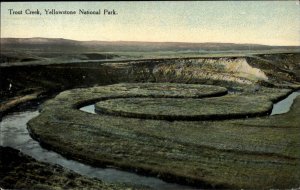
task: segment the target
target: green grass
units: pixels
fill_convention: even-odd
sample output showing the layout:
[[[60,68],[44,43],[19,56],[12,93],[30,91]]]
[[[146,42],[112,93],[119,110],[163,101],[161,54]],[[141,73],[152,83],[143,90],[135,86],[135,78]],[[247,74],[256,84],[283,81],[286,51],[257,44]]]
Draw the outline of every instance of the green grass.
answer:
[[[101,101],[96,104],[96,111],[103,113],[120,116],[150,119],[181,120],[215,120],[222,119],[243,118],[263,115],[269,113],[272,109],[272,102],[265,99],[258,99],[254,96],[229,95],[215,98],[196,99],[184,98],[186,99],[174,98],[123,98]]]
[[[300,101],[298,97],[290,112],[282,115],[243,119],[215,121],[180,121],[152,120],[122,117],[103,114],[95,115],[80,111],[77,108],[88,103],[112,98],[147,97],[161,96],[163,94],[172,94],[172,89],[159,88],[160,85],[164,87],[169,84],[132,84],[128,83],[100,87],[76,89],[62,92],[54,99],[48,101],[43,105],[40,115],[29,122],[28,127],[34,137],[48,147],[68,157],[98,166],[111,165],[127,170],[133,170],[137,172],[175,181],[179,183],[184,183],[206,187],[251,188],[286,188],[299,187],[300,183],[299,161],[300,157],[300,148],[299,117],[295,117],[300,113]],[[252,87],[244,86],[239,93],[240,101],[252,96],[251,102],[256,103],[274,101],[288,94],[291,90],[260,87],[258,91],[253,92]],[[183,90],[182,98],[189,95],[188,91]],[[177,87],[182,89],[190,86],[181,84]],[[200,92],[206,92],[204,87],[199,85]],[[210,105],[209,99],[213,100],[214,98],[204,98]],[[175,94],[182,93],[181,90],[175,90]],[[238,107],[239,103],[231,109]],[[172,84],[175,89],[177,84]],[[216,103],[215,108],[219,109]],[[251,108],[251,104],[246,105]]]
[[[128,189],[147,189],[143,187],[136,187],[123,184],[119,183],[106,183],[96,179],[91,179],[87,177],[80,175],[62,167],[57,165],[52,165],[42,162],[37,161],[30,157],[21,153],[20,151],[7,147],[0,147],[0,151],[1,155],[0,160],[0,167],[1,171],[0,176],[0,184],[1,188],[10,189],[43,189],[48,190],[53,189],[57,190],[70,189],[105,189],[109,190]]]

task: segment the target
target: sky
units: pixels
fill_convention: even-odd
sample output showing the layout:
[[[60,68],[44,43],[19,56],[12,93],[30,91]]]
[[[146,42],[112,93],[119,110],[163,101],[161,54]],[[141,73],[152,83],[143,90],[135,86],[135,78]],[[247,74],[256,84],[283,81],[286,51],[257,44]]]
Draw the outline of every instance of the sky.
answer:
[[[36,37],[59,38],[71,39],[83,41],[95,40],[104,41],[142,41],[165,42],[192,42],[196,43],[209,42],[238,43],[246,43],[272,45],[293,45],[300,46],[300,6],[297,0],[290,1],[185,1],[141,2],[1,2],[1,38],[10,37],[25,38]],[[58,11],[70,10],[71,11],[76,11],[76,15],[46,15],[45,9],[54,9]],[[78,14],[79,9],[101,11],[101,15],[88,15]],[[103,15],[104,8],[111,11],[114,10],[118,15]],[[28,9],[32,11],[39,10],[42,15],[34,15],[24,13]],[[21,15],[10,14],[9,8],[15,11],[22,11]]]

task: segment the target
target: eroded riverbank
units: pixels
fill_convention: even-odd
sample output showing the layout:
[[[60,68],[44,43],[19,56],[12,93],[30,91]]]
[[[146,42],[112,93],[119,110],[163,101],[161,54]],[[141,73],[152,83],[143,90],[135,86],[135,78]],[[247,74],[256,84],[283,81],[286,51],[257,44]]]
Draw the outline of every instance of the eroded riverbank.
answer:
[[[35,100],[43,99],[67,89],[113,84],[123,82],[166,82],[189,83],[216,85],[224,85],[229,88],[237,84],[260,84],[264,86],[284,88],[299,88],[299,83],[300,79],[299,74],[300,68],[298,62],[300,53],[282,53],[280,54],[270,54],[239,56],[230,55],[223,57],[199,57],[183,58],[138,60],[106,62],[95,62],[57,63],[41,65],[22,65],[18,66],[11,63],[6,66],[0,65],[0,79],[1,83],[0,88],[0,93],[1,97],[0,104],[0,117],[10,111],[11,105],[16,106],[25,97]]]
[[[43,105],[41,109],[43,115],[33,120],[31,124],[48,127],[42,129],[35,126],[32,135],[46,147],[54,150],[69,158],[97,166],[111,166],[176,182],[200,187],[261,188],[286,188],[299,186],[299,161],[299,119],[299,109],[293,106],[290,112],[286,114],[267,116],[270,112],[270,108],[258,118],[244,110],[241,118],[225,118],[221,121],[208,120],[202,121],[181,121],[176,118],[171,122],[167,120],[145,119],[137,118],[127,117],[105,114],[96,115],[82,112],[76,108],[102,100],[101,91],[95,90],[82,90],[89,95],[80,95],[81,91],[77,89],[63,92],[54,99]],[[140,60],[106,63],[89,63],[63,64],[39,66],[0,67],[1,77],[1,117],[10,111],[5,106],[12,102],[14,107],[20,103],[11,96],[21,97],[33,94],[33,101],[67,89],[125,82],[164,82],[193,83],[220,85],[231,91],[230,96],[237,96],[242,93],[246,97],[253,96],[265,103],[275,102],[284,97],[294,89],[299,88],[299,65],[297,61],[299,54],[282,54],[278,55],[264,55],[220,58],[191,58]],[[133,90],[125,86],[125,88],[103,91],[114,98],[121,98],[129,95],[148,96],[148,92],[144,94]],[[24,151],[35,150],[34,146],[28,146]],[[58,158],[48,154],[49,160]],[[295,98],[295,105],[299,104],[299,98]],[[278,87],[270,91],[267,87]],[[280,88],[290,88],[280,92]],[[132,177],[128,177],[139,181],[144,181]],[[13,138],[5,138],[9,142]],[[211,110],[211,105],[206,108]],[[235,111],[234,106],[230,111]],[[120,95],[118,90],[123,91]],[[254,105],[252,109],[256,110]]]

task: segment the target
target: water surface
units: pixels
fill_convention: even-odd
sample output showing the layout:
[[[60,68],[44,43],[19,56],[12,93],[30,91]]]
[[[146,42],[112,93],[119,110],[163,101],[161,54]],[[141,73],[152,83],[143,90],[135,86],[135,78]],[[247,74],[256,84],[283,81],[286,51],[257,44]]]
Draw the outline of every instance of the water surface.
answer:
[[[274,115],[286,113],[290,110],[290,106],[291,107],[293,103],[295,98],[300,95],[300,91],[296,91],[296,92],[291,93],[289,96],[282,100],[274,104],[273,107],[271,114],[272,115]]]
[[[77,173],[90,177],[95,177],[103,181],[107,182],[111,182],[130,183],[132,184],[148,186],[154,189],[192,189],[192,187],[185,186],[172,183],[168,183],[161,180],[157,178],[138,175],[133,173],[119,170],[111,168],[100,168],[91,166],[72,160],[67,159],[62,156],[54,151],[50,151],[41,147],[37,141],[33,140],[30,136],[26,127],[26,123],[31,119],[39,115],[39,111],[24,111],[26,112],[15,113],[4,117],[0,124],[0,146],[8,146],[21,151],[21,152],[34,158],[37,160],[53,164],[57,164],[74,171]]]

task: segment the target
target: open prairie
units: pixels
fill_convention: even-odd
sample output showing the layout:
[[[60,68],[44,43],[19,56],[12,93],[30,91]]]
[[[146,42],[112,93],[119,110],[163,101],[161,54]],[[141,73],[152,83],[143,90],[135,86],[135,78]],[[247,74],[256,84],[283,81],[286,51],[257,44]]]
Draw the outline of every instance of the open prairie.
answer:
[[[135,189],[196,188],[247,188],[251,189],[296,188],[300,187],[300,99],[298,90],[300,89],[300,47],[285,47],[242,44],[202,43],[196,44],[180,43],[108,42],[80,42],[71,40],[38,38],[26,39],[8,39],[1,39],[0,85],[1,141],[1,155],[19,155],[11,157],[16,161],[7,166],[7,156],[1,156],[0,164],[1,170],[0,186],[6,188],[28,188],[33,184],[23,176],[31,176],[37,188],[93,188],[118,189],[131,188]],[[124,172],[124,180],[99,177],[95,180],[85,172],[78,174],[51,164],[42,154],[49,151],[78,163],[68,169],[74,170],[82,163],[91,168],[115,168],[114,172]],[[10,139],[15,138],[21,125],[27,133],[27,141],[19,144]],[[23,154],[3,147],[4,145],[23,150]],[[18,119],[10,113],[18,111],[24,115]],[[21,148],[25,143],[37,142],[30,147]],[[142,176],[152,176],[149,182]],[[277,107],[277,102],[286,101],[291,103],[284,102]],[[53,168],[60,172],[52,172]],[[138,180],[133,174],[139,176]]]

